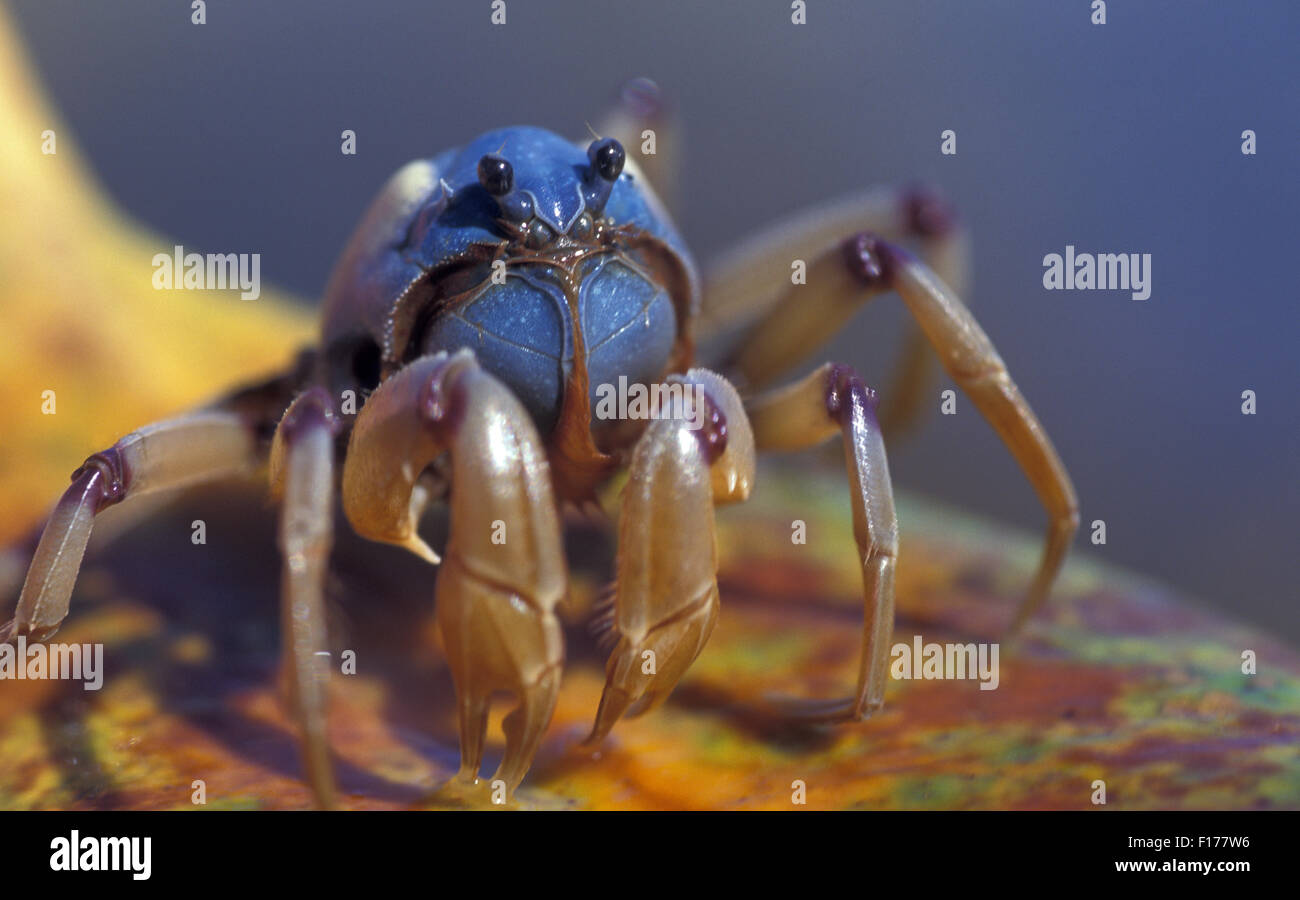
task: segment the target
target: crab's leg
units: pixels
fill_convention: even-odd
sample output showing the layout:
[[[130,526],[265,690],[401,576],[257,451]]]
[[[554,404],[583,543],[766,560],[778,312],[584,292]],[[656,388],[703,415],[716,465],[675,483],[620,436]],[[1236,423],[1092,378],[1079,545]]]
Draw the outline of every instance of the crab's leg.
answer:
[[[496,776],[512,794],[529,767],[555,706],[563,657],[562,633],[554,609],[564,598],[567,578],[558,516],[543,445],[525,410],[505,386],[479,367],[471,351],[421,357],[383,383],[367,401],[354,426],[343,476],[344,510],[356,530],[365,537],[406,546],[429,558],[415,533],[412,494],[421,471],[445,450],[451,455],[450,536],[437,583],[436,614],[456,688],[460,713],[461,781],[477,781],[490,698],[497,690],[515,694],[520,705],[505,721],[506,749]]]
[[[828,363],[798,382],[754,400],[748,407],[756,445],[761,450],[795,451],[819,444],[838,432],[842,434],[850,486],[854,533],[862,565],[865,597],[864,629],[856,692],[851,698],[825,703],[793,700],[786,708],[798,715],[820,719],[862,719],[882,705],[894,619],[894,578],[898,541],[898,531],[884,442],[875,415],[877,396],[850,367]]]
[[[335,804],[335,785],[329,757],[327,730],[327,688],[329,674],[324,607],[324,583],[331,544],[334,495],[334,439],[340,427],[327,391],[315,387],[293,400],[276,430],[271,449],[270,477],[273,495],[282,502],[279,541],[283,558],[282,591],[282,628],[285,662],[289,669],[290,701],[301,730],[304,764],[319,807],[328,808]]]
[[[810,293],[826,294],[844,286],[842,273],[832,268],[813,271],[814,262],[849,234],[868,231],[917,244],[922,258],[960,296],[966,293],[969,265],[969,241],[951,206],[932,189],[915,187],[877,187],[859,195],[820,206],[762,232],[725,255],[707,273],[704,304],[696,335],[703,341],[743,323],[760,320],[773,311],[780,317],[775,329],[790,331],[786,339],[751,348],[753,334],[743,340],[744,360],[736,369],[744,390],[755,390],[770,384],[824,343],[866,299],[841,290],[839,301],[810,312],[807,301]],[[902,351],[881,408],[881,427],[889,436],[914,424],[921,414],[933,368],[929,347],[919,329],[910,325],[903,339]],[[805,285],[791,284],[792,264],[797,259],[809,264]]]
[[[1078,526],[1078,502],[1073,484],[1047,433],[1016,386],[994,346],[969,311],[947,285],[907,251],[871,235],[859,235],[851,244],[864,270],[878,268],[886,282],[897,291],[932,344],[948,372],[1006,444],[1034,488],[1049,517],[1040,564],[1030,586],[1015,615],[1011,628],[1014,634],[1041,605],[1051,589]]]
[[[680,122],[656,84],[645,78],[635,78],[623,84],[616,102],[594,126],[598,136],[616,138],[626,150],[629,160],[633,160],[648,179],[658,196],[670,210],[675,210],[680,191]]]
[[[976,320],[947,285],[910,253],[868,232],[855,235],[814,262],[809,271],[828,272],[838,267],[844,271],[839,284],[856,281],[858,302],[890,289],[897,291],[950,374],[1005,443],[1035,489],[1050,518],[1039,568],[1013,620],[1012,631],[1017,631],[1044,601],[1060,568],[1078,524],[1077,500],[1072,482],[1043,427],[1015,385],[997,351]],[[832,317],[853,291],[840,295],[821,290],[808,293],[803,315],[815,319],[820,311]],[[757,326],[756,338],[760,346],[781,348],[785,321],[775,316]]]
[[[625,712],[642,713],[663,701],[703,647],[718,616],[717,561],[713,504],[746,499],[754,477],[754,447],[748,421],[736,390],[716,373],[698,368],[666,380],[668,387],[678,387],[678,396],[660,408],[634,448],[620,513],[617,579],[609,621],[598,623],[617,642],[606,666],[607,679],[589,741],[602,738]]]
[[[32,640],[45,640],[54,634],[67,614],[70,598],[96,515],[114,504],[159,491],[250,473],[259,462],[256,435],[247,418],[230,412],[202,411],[149,425],[120,439],[114,446],[94,454],[72,474],[72,483],[57,504],[44,529],[22,589],[13,619],[0,627],[0,643],[25,635]]]

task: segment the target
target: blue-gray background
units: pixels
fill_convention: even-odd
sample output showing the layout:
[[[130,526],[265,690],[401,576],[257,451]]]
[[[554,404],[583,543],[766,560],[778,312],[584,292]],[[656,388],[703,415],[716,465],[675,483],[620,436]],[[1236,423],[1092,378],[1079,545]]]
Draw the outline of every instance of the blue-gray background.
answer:
[[[307,296],[318,296],[337,253],[372,194],[396,166],[502,124],[533,123],[578,136],[626,77],[648,74],[662,85],[685,119],[688,151],[680,225],[702,260],[783,213],[880,181],[932,180],[959,205],[975,241],[973,305],[1075,477],[1082,506],[1081,552],[1093,518],[1107,522],[1105,557],[1179,585],[1193,595],[1294,638],[1299,637],[1296,542],[1300,509],[1297,426],[1297,164],[1300,160],[1300,3],[1111,1],[1106,26],[1092,26],[1088,0],[969,3],[962,0],[809,0],[808,25],[793,27],[787,0],[570,3],[508,0],[508,25],[489,25],[489,2],[209,2],[205,26],[190,25],[189,3],[27,0],[14,4],[19,26],[56,101],[113,197],[142,221],[196,249],[261,252],[263,277]],[[891,466],[899,484],[1038,530],[1044,513],[1006,451],[968,404],[954,417],[932,415],[920,435],[893,450]],[[1121,292],[1044,292],[1042,258],[1069,243],[1081,250],[1153,254],[1153,296],[1137,303]],[[820,357],[852,362],[874,383],[885,382],[903,313],[897,302],[874,305]],[[358,156],[339,154],[341,130],[358,132]],[[958,156],[939,154],[942,130],[958,132]],[[1239,152],[1243,129],[1258,133],[1258,156]],[[1257,392],[1259,414],[1242,416],[1240,394]]]

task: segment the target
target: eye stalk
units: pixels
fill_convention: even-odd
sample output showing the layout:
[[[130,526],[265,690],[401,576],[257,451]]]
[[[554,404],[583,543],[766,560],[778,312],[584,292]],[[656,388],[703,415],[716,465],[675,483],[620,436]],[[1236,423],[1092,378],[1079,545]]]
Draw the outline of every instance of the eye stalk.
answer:
[[[605,181],[612,182],[616,180],[621,173],[625,162],[625,152],[620,143],[614,138],[606,138],[592,142],[588,149],[588,158],[595,174]]]
[[[588,209],[597,215],[603,210],[614,184],[622,172],[626,158],[624,148],[615,138],[603,138],[592,142],[589,146],[587,153],[589,165],[584,184],[584,199]]]
[[[477,169],[478,179],[484,190],[496,200],[500,215],[504,218],[517,224],[526,223],[533,215],[533,204],[529,195],[515,189],[513,168],[509,161],[497,154],[486,154],[480,159]]]
[[[509,161],[495,154],[487,154],[482,157],[478,165],[478,176],[480,183],[489,194],[499,198],[509,194],[513,187],[513,168]]]

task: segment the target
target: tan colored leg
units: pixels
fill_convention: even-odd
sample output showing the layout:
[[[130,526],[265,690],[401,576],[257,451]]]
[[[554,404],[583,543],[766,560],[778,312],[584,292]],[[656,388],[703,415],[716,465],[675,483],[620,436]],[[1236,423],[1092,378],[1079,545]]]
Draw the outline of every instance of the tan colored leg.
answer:
[[[915,243],[924,259],[959,296],[966,293],[969,267],[969,242],[951,206],[934,191],[920,187],[879,187],[859,195],[818,207],[765,231],[735,249],[711,268],[706,284],[704,306],[697,333],[702,341],[742,323],[756,322],[755,330],[774,330],[765,351],[747,351],[744,367],[736,373],[747,391],[769,385],[831,337],[870,296],[848,282],[837,260],[843,236],[865,231]],[[884,432],[891,437],[913,426],[921,415],[933,376],[932,352],[914,324],[906,329],[898,362],[879,416]],[[791,285],[791,264],[796,258],[809,264],[806,285]],[[740,346],[747,347],[756,337],[751,330]],[[815,260],[830,260],[818,268]],[[813,293],[822,298],[809,303]]]
[[[324,652],[327,645],[324,603],[324,585],[332,540],[334,484],[334,439],[340,428],[328,393],[323,388],[314,388],[295,399],[280,422],[272,444],[270,473],[273,494],[281,501],[280,547],[283,558],[282,593],[282,634],[285,661],[290,671],[290,702],[301,731],[304,765],[319,807],[334,807],[336,793],[328,746],[327,717],[329,661]]]
[[[601,739],[625,712],[640,713],[661,704],[704,646],[718,616],[717,564],[713,504],[747,499],[754,475],[754,445],[747,418],[735,389],[721,377],[705,369],[692,369],[683,376],[669,376],[666,385],[683,387],[699,406],[690,409],[683,403],[660,409],[660,417],[651,422],[634,449],[620,512],[618,565],[613,607],[609,611],[616,646],[607,663],[607,680],[589,742]]]
[[[114,504],[160,491],[251,473],[259,462],[255,434],[244,418],[228,412],[204,411],[149,425],[124,437],[111,447],[93,455],[72,475],[72,483],[59,501],[45,527],[34,555],[12,620],[0,627],[0,642],[12,641],[23,634],[32,640],[46,640],[56,632],[68,612],[69,601],[91,532],[95,515]]]
[[[560,665],[547,670],[539,679],[522,690],[518,707],[504,718],[503,726],[506,742],[503,758],[492,780],[502,780],[511,792],[521,783],[529,768],[552,716],[556,704],[561,676]]]
[[[681,126],[680,121],[656,84],[645,78],[635,78],[624,84],[614,105],[595,125],[596,133],[603,137],[614,137],[623,145],[628,159],[634,162],[648,179],[655,192],[670,211],[677,211],[680,191]],[[653,153],[642,152],[652,147]]]
[[[417,359],[378,387],[356,418],[343,475],[344,509],[355,530],[366,537],[405,546],[426,557],[431,553],[415,533],[412,495],[421,471],[444,451],[450,453],[451,485],[450,537],[437,583],[437,617],[457,691],[460,712],[463,780],[477,781],[489,700],[494,691],[508,691],[519,699],[519,708],[508,724],[506,751],[497,774],[512,794],[530,765],[554,706],[563,658],[563,640],[555,609],[565,596],[567,579],[559,521],[543,445],[528,415],[510,391],[478,365],[471,351]]]
[[[905,326],[900,352],[889,381],[890,386],[883,395],[878,417],[881,430],[892,441],[914,430],[921,422],[935,388],[937,371],[932,351],[924,335],[915,323]]]
[[[458,716],[460,733],[461,761],[457,779],[469,783],[477,783],[482,764],[488,720],[490,692],[476,687],[469,678],[463,677],[456,682],[458,697]]]
[[[765,382],[773,371],[783,370],[802,354],[811,341],[821,341],[840,326],[854,307],[886,291],[896,290],[943,365],[1007,445],[1032,484],[1050,517],[1041,564],[1010,628],[1013,633],[1041,606],[1055,579],[1078,524],[1077,501],[1071,481],[1047,435],[1015,385],[988,337],[954,292],[937,275],[907,251],[865,231],[818,255],[810,264],[807,291],[789,310],[779,310],[756,324],[731,361],[746,383]]]
[[[726,370],[735,374],[740,384],[752,391],[763,388],[799,363],[812,350],[821,346],[842,329],[850,317],[872,298],[888,292],[890,287],[880,278],[864,278],[857,265],[847,264],[841,240],[835,246],[808,261],[807,284],[793,287],[786,300],[755,325],[738,345],[725,365]]]
[[[894,619],[894,577],[898,543],[898,531],[884,443],[875,413],[878,399],[850,367],[828,363],[799,382],[754,400],[748,408],[758,449],[792,451],[815,446],[840,431],[843,441],[853,515],[854,534],[862,563],[865,602],[863,638],[856,692],[851,698],[831,701],[782,701],[784,713],[820,720],[862,720],[883,704]]]
[[[1073,484],[1051,441],[1013,381],[991,342],[958,297],[930,270],[904,250],[873,235],[860,235],[848,244],[864,269],[879,269],[881,279],[897,290],[937,353],[948,372],[1006,444],[1031,483],[1050,516],[1043,554],[1035,577],[1013,620],[1011,631],[1016,633],[1046,599],[1078,526],[1078,504]]]

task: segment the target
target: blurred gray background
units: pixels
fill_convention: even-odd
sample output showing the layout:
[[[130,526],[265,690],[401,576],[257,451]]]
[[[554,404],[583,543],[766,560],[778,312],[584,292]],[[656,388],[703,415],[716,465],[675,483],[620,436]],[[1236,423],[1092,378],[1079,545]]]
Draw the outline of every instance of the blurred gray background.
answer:
[[[263,277],[309,297],[319,295],[337,253],[373,194],[396,166],[504,124],[530,123],[581,136],[628,76],[657,79],[684,117],[688,155],[679,225],[703,262],[756,227],[807,205],[881,181],[930,180],[956,201],[975,240],[973,306],[1075,477],[1083,523],[1076,547],[1180,586],[1192,595],[1293,639],[1300,638],[1297,590],[1298,481],[1296,216],[1300,130],[1300,5],[1293,2],[1111,2],[1106,26],[1091,25],[1089,1],[809,0],[808,25],[792,26],[788,0],[578,2],[508,0],[508,25],[489,25],[489,1],[210,2],[205,26],[191,25],[189,4],[22,0],[11,5],[47,86],[112,196],[138,219],[196,249],[261,252]],[[956,417],[935,416],[889,460],[898,484],[1038,531],[1045,519],[1037,499],[998,440],[967,402]],[[1152,253],[1153,296],[1136,303],[1124,292],[1046,292],[1041,258],[1069,243],[1083,251]],[[903,316],[897,300],[871,306],[820,358],[852,362],[875,384],[885,383]],[[1088,547],[1089,521],[1107,521],[1108,546]],[[358,133],[358,156],[341,156],[339,134],[345,127]],[[1242,156],[1240,134],[1247,127],[1258,134],[1258,156]],[[1242,416],[1240,394],[1250,388],[1258,394],[1258,415]],[[939,154],[942,130],[957,131],[958,156]]]

